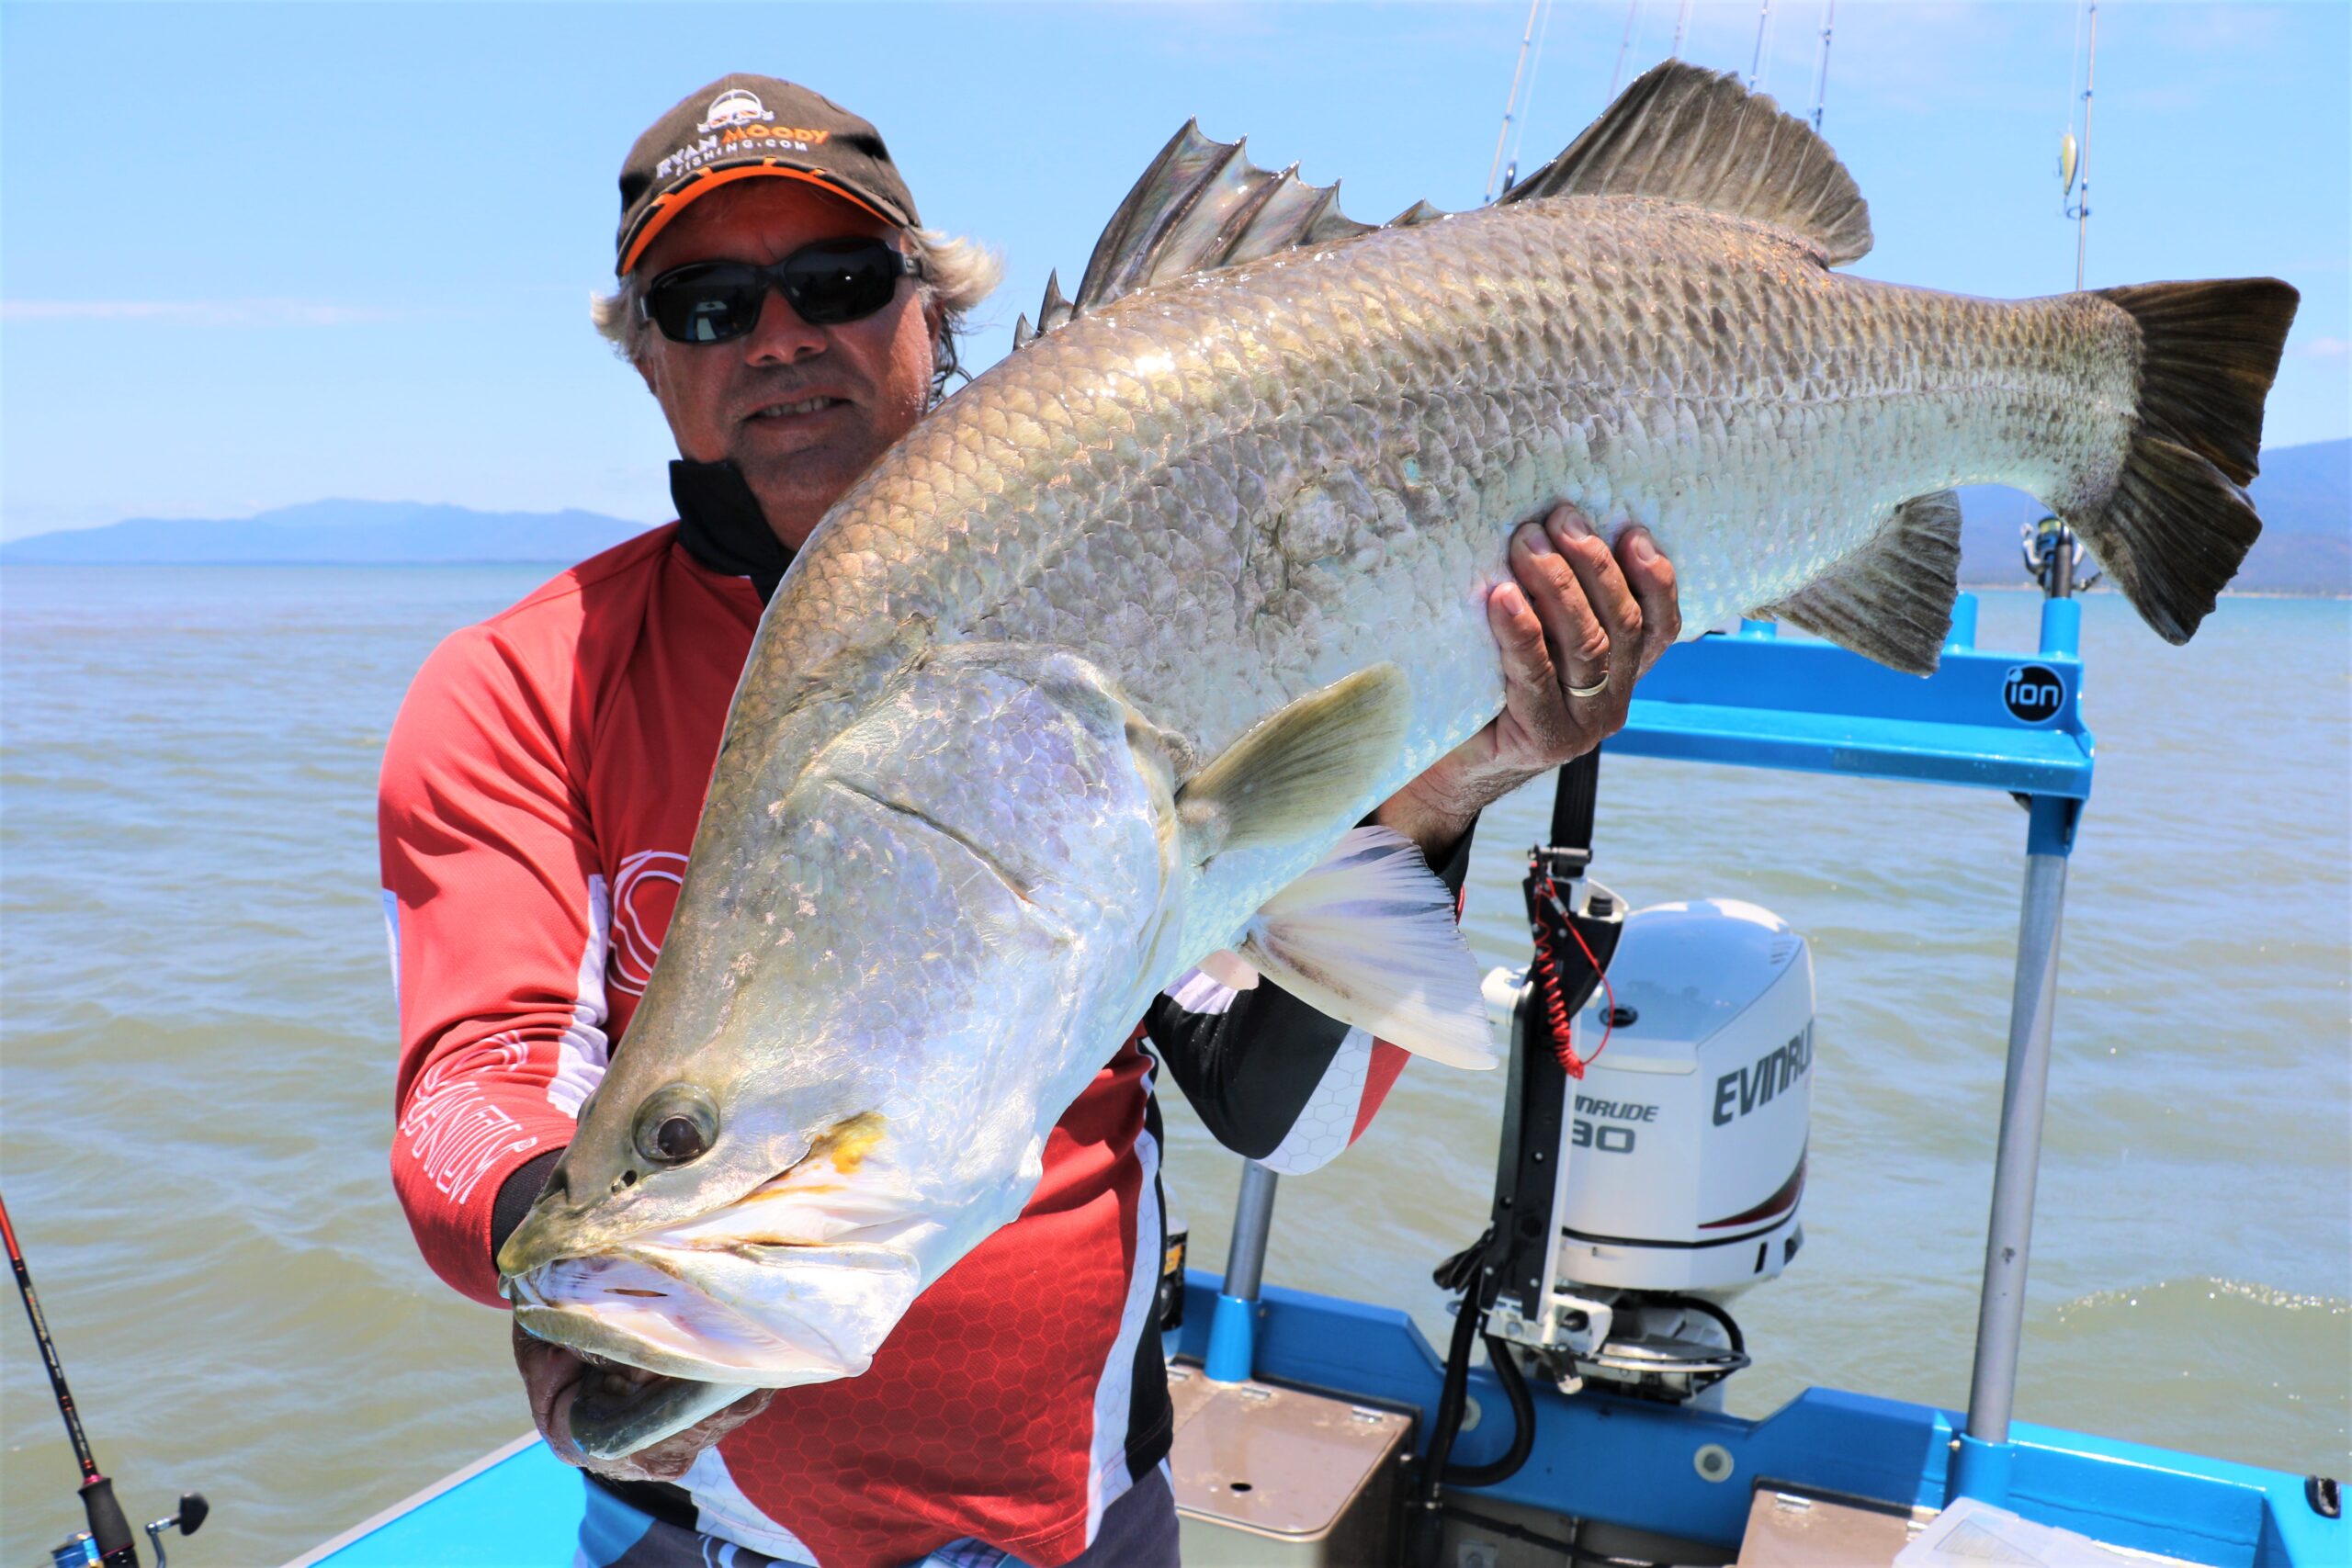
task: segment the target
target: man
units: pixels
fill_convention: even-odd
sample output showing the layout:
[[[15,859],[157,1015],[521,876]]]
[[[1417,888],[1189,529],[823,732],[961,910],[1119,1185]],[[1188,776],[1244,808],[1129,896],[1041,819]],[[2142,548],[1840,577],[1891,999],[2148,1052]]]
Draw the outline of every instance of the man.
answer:
[[[684,99],[641,137],[623,167],[618,293],[596,313],[661,404],[681,453],[672,476],[680,519],[582,564],[436,650],[410,692],[387,750],[379,818],[402,1034],[393,1179],[429,1262],[458,1290],[497,1304],[494,1251],[537,1194],[640,997],[662,937],[731,694],[765,598],[825,511],[933,401],[955,356],[955,326],[995,279],[982,253],[927,230],[874,128],[809,91],[768,78],[733,75]],[[752,1397],[592,1477],[582,1560],[636,1567],[703,1562],[716,1540],[741,1549],[730,1559],[888,1567],[1173,1563],[1175,1518],[1164,1471],[1170,1416],[1151,1306],[1161,1238],[1151,1073],[1162,1062],[1223,1143],[1291,1171],[1322,1163],[1336,1140],[1294,1137],[1303,1121],[1360,1134],[1401,1067],[1401,1054],[1319,1016],[1270,985],[1234,994],[1196,973],[1159,1001],[1057,1127],[1028,1207],[921,1296],[862,1377]],[[1375,814],[1418,844],[1458,891],[1476,811],[1518,783],[1589,748],[1623,723],[1627,690],[1677,631],[1673,572],[1637,531],[1614,556],[1566,508],[1513,538],[1512,573],[1488,603],[1507,675],[1507,711]],[[628,1378],[518,1334],[515,1348],[535,1417],[556,1453],[579,1465],[567,1416],[584,1378]]]

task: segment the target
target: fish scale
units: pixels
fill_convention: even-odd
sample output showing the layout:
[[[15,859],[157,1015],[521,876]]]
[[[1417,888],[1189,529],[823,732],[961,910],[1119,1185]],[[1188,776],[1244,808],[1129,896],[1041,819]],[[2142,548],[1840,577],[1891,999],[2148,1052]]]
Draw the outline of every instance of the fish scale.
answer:
[[[1342,1021],[1444,1061],[1491,1061],[1483,1003],[1445,892],[1403,841],[1351,825],[1496,715],[1504,685],[1486,609],[1516,525],[1569,501],[1610,536],[1638,524],[1673,563],[1688,636],[1747,612],[1769,612],[1905,670],[1931,669],[1956,590],[1959,483],[2015,484],[2071,518],[2153,626],[2185,639],[2259,527],[2242,493],[2294,294],[2270,280],[2165,285],[2006,303],[1870,282],[1830,270],[1869,244],[1860,197],[1817,137],[1729,79],[1672,64],[1645,74],[1580,141],[1490,209],[1365,230],[1291,174],[1267,175],[1187,128],[1115,217],[1075,299],[1050,288],[1040,333],[927,417],[837,502],[792,566],[763,619],[738,691],[667,940],[631,1029],[544,1195],[500,1255],[530,1330],[680,1380],[592,1422],[591,1452],[629,1452],[742,1389],[857,1374],[919,1289],[1022,1208],[1053,1128],[1155,993],[1222,948]],[[684,1093],[704,1121],[684,1162],[647,1152],[646,1128]],[[812,1186],[797,1173],[856,1126],[856,1168]],[[675,1301],[600,1298],[599,1280],[672,1279]]]

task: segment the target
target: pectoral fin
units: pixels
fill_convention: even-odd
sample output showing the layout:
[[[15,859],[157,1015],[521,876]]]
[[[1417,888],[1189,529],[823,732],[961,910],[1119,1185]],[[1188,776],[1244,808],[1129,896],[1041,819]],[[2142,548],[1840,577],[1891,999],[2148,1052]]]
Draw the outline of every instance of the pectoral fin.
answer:
[[[1289,704],[1253,728],[1178,790],[1175,804],[1190,862],[1196,865],[1227,851],[1326,833],[1352,808],[1357,810],[1402,748],[1409,716],[1409,683],[1397,665],[1383,664],[1358,672]]]
[[[1238,950],[1241,957],[1283,988],[1329,1015],[1413,1053],[1456,1066],[1488,1069],[1498,1064],[1476,964],[1455,921],[1455,897],[1430,869],[1412,842],[1385,828],[1367,827],[1350,831],[1331,855],[1275,896],[1249,924]]]

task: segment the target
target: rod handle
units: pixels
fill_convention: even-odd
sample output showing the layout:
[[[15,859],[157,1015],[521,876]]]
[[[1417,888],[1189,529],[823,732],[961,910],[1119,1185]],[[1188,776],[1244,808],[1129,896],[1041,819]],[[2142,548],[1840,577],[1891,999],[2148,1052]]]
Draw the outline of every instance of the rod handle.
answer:
[[[95,1474],[79,1487],[91,1536],[104,1568],[137,1568],[138,1561],[132,1532],[114,1493],[111,1478]]]

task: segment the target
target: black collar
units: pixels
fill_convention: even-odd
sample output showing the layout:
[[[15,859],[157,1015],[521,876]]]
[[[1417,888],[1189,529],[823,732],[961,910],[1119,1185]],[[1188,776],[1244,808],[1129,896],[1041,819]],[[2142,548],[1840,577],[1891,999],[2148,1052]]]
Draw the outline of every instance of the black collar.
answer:
[[[732,462],[706,463],[681,459],[670,463],[671,491],[680,521],[679,542],[698,563],[714,571],[749,578],[763,603],[772,597],[794,554],[770,529],[757,498]]]

